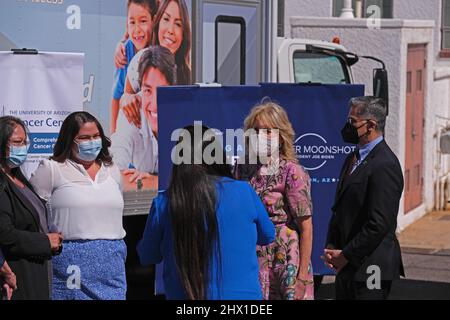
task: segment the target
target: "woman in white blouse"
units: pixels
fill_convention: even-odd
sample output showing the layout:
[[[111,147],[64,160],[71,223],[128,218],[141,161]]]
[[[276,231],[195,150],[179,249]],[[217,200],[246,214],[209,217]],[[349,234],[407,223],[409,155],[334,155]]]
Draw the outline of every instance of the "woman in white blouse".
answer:
[[[124,204],[121,188],[121,175],[118,167],[114,165],[108,150],[110,143],[97,119],[87,112],[76,112],[66,118],[61,128],[51,160],[42,161],[30,180],[36,191],[43,199],[47,200],[50,207],[49,226],[56,232],[62,232],[64,239],[62,254],[53,260],[53,287],[52,298],[58,300],[88,300],[92,299],[109,300],[122,300],[126,298],[126,282],[125,271],[126,247],[123,240],[125,233],[122,223],[123,209]]]

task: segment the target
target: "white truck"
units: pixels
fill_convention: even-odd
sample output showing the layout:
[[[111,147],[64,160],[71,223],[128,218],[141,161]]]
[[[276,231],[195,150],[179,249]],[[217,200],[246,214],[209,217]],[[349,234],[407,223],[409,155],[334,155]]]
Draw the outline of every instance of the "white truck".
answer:
[[[372,57],[359,57],[355,54],[347,52],[344,46],[333,42],[328,42],[311,39],[292,39],[279,37],[279,18],[283,16],[284,12],[279,12],[280,2],[276,0],[199,0],[192,2],[193,69],[195,82],[216,82],[227,85],[250,84],[257,84],[261,82],[300,83],[319,83],[326,84],[353,83],[351,66],[358,62],[359,58],[367,58],[375,60],[381,64],[380,68],[374,70],[374,95],[381,96],[387,100],[387,77],[384,62]]]
[[[368,58],[380,62],[381,68],[373,70],[374,94],[388,101],[388,82],[387,73],[383,62],[373,57],[361,57],[349,52],[341,44],[310,39],[290,39],[277,37],[278,17],[278,0],[200,0],[192,2],[192,61],[193,79],[198,83],[218,83],[224,85],[249,85],[264,82],[330,84],[353,84],[352,66],[361,58]],[[128,235],[127,244],[129,248],[134,248],[143,230],[149,208],[149,198],[155,195],[145,191],[125,194],[125,225]],[[153,284],[144,269],[140,268],[134,250],[130,250],[127,264],[128,276],[129,297],[139,296],[140,288],[148,293],[148,286]]]

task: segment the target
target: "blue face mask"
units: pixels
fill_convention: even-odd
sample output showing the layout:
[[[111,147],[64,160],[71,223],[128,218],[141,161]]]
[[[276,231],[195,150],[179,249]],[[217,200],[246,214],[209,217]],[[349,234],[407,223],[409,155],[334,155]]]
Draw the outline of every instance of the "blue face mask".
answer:
[[[92,161],[96,160],[102,148],[102,139],[95,139],[97,140],[92,140],[84,142],[78,143],[74,142],[76,143],[78,147],[78,151],[77,158],[84,161]]]
[[[15,147],[17,146],[10,146],[9,149],[9,155],[7,158],[7,163],[8,165],[11,169],[19,167],[25,162],[27,158],[28,150],[27,146]]]

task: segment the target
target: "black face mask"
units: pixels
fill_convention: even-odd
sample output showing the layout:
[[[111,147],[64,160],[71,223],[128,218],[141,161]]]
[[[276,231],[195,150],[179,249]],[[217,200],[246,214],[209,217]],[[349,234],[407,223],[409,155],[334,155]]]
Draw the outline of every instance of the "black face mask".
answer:
[[[362,127],[367,124],[367,122],[357,128],[348,122],[347,122],[343,129],[341,130],[341,134],[344,142],[352,144],[358,144],[360,139],[360,137],[358,134],[358,130]]]

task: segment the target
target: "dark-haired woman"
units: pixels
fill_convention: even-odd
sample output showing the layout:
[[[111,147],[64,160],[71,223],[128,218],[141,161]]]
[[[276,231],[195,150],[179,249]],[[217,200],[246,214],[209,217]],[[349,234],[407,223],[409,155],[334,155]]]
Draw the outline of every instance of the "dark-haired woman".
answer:
[[[97,119],[87,112],[77,112],[68,116],[63,123],[54,150],[53,157],[40,163],[39,167],[32,176],[30,181],[40,196],[49,202],[51,209],[49,219],[50,227],[64,234],[64,251],[53,263],[53,299],[62,300],[123,300],[126,296],[125,264],[126,254],[126,247],[123,240],[125,233],[122,224],[123,208],[124,204],[121,189],[121,176],[119,170],[113,163],[108,150],[110,143]]]
[[[12,300],[48,300],[50,296],[49,289],[49,262],[54,254],[58,254],[61,247],[62,235],[48,232],[46,207],[22,173],[20,167],[25,161],[27,157],[28,143],[25,125],[20,119],[8,116],[0,117],[0,246],[5,259],[11,270],[16,275],[17,283],[17,289],[12,296]]]
[[[191,126],[183,131],[177,146],[183,150],[183,161],[174,162],[171,181],[167,191],[162,193],[154,200],[143,236],[138,248],[141,264],[146,265],[164,262],[163,274],[166,297],[170,299],[189,299],[193,300],[216,299],[241,299],[256,300],[262,298],[261,288],[258,279],[258,262],[256,254],[256,244],[268,244],[274,240],[274,228],[261,201],[248,183],[235,181],[231,177],[231,171],[225,160],[225,156],[221,157],[221,163],[210,161],[217,158],[200,160],[192,154],[185,154],[190,150],[201,150],[200,158],[205,154],[205,149],[216,140],[213,131],[202,126],[203,139],[193,140],[195,128]]]

